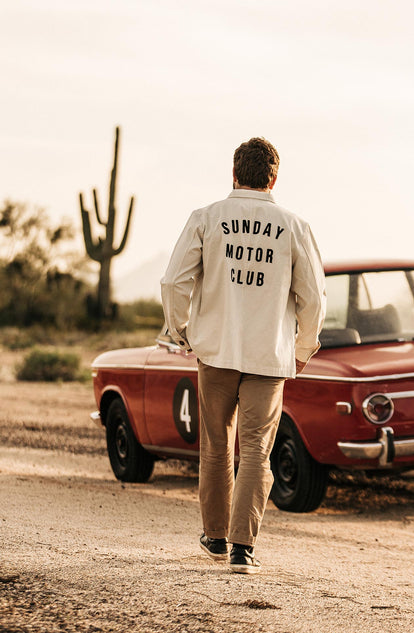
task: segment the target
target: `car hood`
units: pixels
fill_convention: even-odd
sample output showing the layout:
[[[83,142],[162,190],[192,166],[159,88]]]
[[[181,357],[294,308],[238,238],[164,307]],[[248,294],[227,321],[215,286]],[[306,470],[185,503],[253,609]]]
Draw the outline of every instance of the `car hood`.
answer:
[[[372,344],[330,349],[322,349],[313,357],[303,373],[304,374],[346,377],[358,377],[391,376],[405,374],[414,374],[414,342],[404,342],[402,343]]]
[[[117,367],[139,368],[144,366],[149,355],[157,346],[151,346],[152,347],[118,349],[103,353],[93,360],[92,368]]]

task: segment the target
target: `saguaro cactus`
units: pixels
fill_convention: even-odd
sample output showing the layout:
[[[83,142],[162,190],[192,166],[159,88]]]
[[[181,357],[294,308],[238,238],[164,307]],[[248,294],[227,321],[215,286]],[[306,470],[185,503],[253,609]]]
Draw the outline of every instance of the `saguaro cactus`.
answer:
[[[125,246],[127,240],[133,209],[134,197],[131,196],[127,220],[122,240],[117,248],[113,247],[116,210],[115,203],[119,135],[120,129],[116,126],[115,138],[114,161],[110,179],[107,220],[103,221],[100,211],[96,189],[93,189],[94,208],[98,224],[105,227],[105,238],[98,237],[97,241],[93,241],[89,211],[84,207],[82,193],[79,194],[83,233],[86,251],[90,258],[100,263],[100,269],[97,300],[97,313],[99,318],[109,318],[112,313],[111,294],[110,271],[112,258],[121,253]]]

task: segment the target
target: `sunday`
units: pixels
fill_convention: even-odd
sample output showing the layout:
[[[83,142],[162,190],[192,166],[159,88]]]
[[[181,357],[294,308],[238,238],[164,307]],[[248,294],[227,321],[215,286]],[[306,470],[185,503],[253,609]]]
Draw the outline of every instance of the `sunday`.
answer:
[[[253,221],[249,219],[234,219],[228,222],[223,221],[221,224],[224,234],[227,235],[231,233],[239,233],[246,234],[261,235],[270,237],[274,234],[275,239],[278,239],[284,230],[284,228],[278,225],[277,229],[273,229],[272,224],[269,222],[265,223],[258,220]]]

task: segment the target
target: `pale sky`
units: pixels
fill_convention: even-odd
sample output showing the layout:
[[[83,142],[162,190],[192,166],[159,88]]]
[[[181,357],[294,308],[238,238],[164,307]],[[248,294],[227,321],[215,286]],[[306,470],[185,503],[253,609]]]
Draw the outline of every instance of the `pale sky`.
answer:
[[[121,135],[117,227],[123,231],[130,194],[136,195],[135,217],[125,253],[116,259],[115,276],[127,272],[163,251],[170,252],[191,210],[227,196],[232,186],[231,173],[234,148],[252,136],[264,136],[276,146],[282,159],[274,195],[278,203],[310,222],[325,260],[353,258],[413,258],[414,68],[412,37],[414,10],[413,0],[70,0],[0,0],[1,81],[0,154],[0,202],[7,198],[45,207],[54,220],[66,216],[80,227],[78,193],[82,190],[91,209],[93,185],[98,188],[101,204],[106,203],[115,125],[121,125]]]

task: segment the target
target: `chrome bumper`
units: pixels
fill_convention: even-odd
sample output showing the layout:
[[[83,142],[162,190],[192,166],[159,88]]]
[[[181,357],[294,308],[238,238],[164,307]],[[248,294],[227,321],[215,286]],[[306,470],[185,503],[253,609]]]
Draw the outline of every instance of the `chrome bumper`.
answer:
[[[100,428],[102,428],[102,422],[101,418],[100,413],[99,411],[94,411],[94,412],[90,414],[90,419]]]
[[[387,466],[391,465],[395,457],[404,456],[409,456],[414,455],[414,438],[405,440],[394,440],[394,430],[390,427],[383,427],[380,431],[379,441],[362,443],[354,442],[338,442],[337,444],[342,453],[348,458],[359,459],[379,459],[379,465],[383,466]]]

